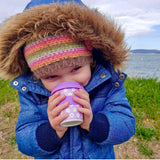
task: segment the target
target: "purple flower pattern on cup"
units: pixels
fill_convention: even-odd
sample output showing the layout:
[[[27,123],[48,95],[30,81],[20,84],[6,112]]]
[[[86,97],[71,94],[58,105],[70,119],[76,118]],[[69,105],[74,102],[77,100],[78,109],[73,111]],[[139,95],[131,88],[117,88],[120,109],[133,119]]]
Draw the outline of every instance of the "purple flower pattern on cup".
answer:
[[[84,89],[83,88],[81,85],[75,82],[70,81],[68,82],[64,82],[57,85],[54,89],[51,94],[53,94],[57,91],[61,92],[59,93],[62,94],[63,94],[67,97],[61,102],[60,103],[60,104],[66,102],[64,101],[68,101],[69,102],[69,106],[65,109],[63,111],[62,110],[60,114],[62,114],[66,112],[70,115],[67,118],[61,122],[61,125],[65,127],[69,127],[79,125],[83,122],[83,114],[79,113],[77,109],[78,107],[82,107],[81,105],[73,101],[74,91],[80,88]]]

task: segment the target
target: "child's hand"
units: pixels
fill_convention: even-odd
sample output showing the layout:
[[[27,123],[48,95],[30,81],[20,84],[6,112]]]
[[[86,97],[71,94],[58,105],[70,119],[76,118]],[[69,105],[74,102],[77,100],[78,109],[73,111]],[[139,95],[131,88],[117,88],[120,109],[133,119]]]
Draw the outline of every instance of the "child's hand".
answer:
[[[59,114],[62,110],[69,106],[69,102],[61,103],[63,104],[58,105],[65,97],[65,95],[60,95],[59,91],[58,93],[57,91],[56,93],[49,97],[48,103],[48,107],[47,112],[50,124],[52,127],[56,132],[60,139],[61,138],[62,138],[65,133],[66,132],[68,128],[66,127],[62,127],[60,124],[64,119],[68,117],[68,113]]]
[[[77,95],[73,97],[73,100],[83,106],[81,107],[80,108],[79,106],[78,111],[82,113],[84,118],[83,121],[84,122],[80,125],[81,127],[82,128],[88,131],[89,131],[91,120],[92,122],[93,116],[92,110],[91,108],[89,95],[85,90],[81,89],[78,89],[80,90],[74,92],[75,95]],[[79,97],[76,97],[77,96]]]

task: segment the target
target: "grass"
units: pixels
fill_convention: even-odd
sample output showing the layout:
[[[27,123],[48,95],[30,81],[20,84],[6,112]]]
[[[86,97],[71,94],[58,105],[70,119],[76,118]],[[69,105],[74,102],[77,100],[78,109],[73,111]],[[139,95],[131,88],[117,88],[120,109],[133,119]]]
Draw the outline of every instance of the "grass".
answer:
[[[0,83],[0,107],[8,102],[12,101],[16,102],[14,101],[18,101],[18,94],[16,90],[14,88],[10,87],[10,81],[1,80]]]
[[[136,132],[135,137],[139,140],[135,143],[140,152],[148,158],[154,158],[155,152],[154,154],[154,149],[150,147],[150,143],[154,141],[157,144],[159,144],[160,138],[160,82],[157,82],[157,79],[153,79],[127,78],[125,82],[126,91],[126,95],[128,99],[130,104],[131,104],[133,113],[136,119]],[[0,123],[1,127],[0,132],[0,143],[0,156],[4,149],[1,150],[2,146],[4,147],[4,140],[7,145],[6,149],[7,148],[11,147],[10,151],[12,151],[12,155],[9,156],[7,152],[6,158],[15,158],[15,154],[18,154],[16,143],[14,129],[18,114],[19,110],[18,101],[18,95],[16,90],[10,87],[10,82],[1,80],[0,83]],[[27,158],[25,157],[16,157],[19,158]],[[5,132],[10,132],[6,134],[6,136]],[[8,130],[6,128],[8,127]]]
[[[139,126],[141,127],[137,127],[136,134],[138,138],[142,140],[151,141],[153,137],[156,137],[156,130],[155,129],[147,128],[143,127],[145,126]]]
[[[158,142],[160,138],[160,82],[157,82],[157,79],[143,79],[137,78],[139,79],[134,78],[130,79],[129,77],[125,82],[126,90],[126,95],[132,107],[133,113],[135,115],[136,121],[136,136],[139,140],[137,144],[142,154],[143,154],[149,157],[149,158],[153,156],[154,154],[153,150],[149,148],[149,147],[148,143],[154,139],[156,139]]]
[[[12,146],[16,145],[16,139],[15,135],[12,135],[8,140],[7,138],[7,143],[8,143]]]
[[[149,157],[152,157],[154,154],[153,150],[152,150],[148,147],[148,143],[141,143],[137,144],[140,149],[140,152],[145,155]]]
[[[127,90],[127,96],[131,104],[133,109],[137,109],[140,111],[137,111],[138,113],[144,111],[147,117],[145,118],[148,119],[156,119],[160,116],[157,113],[157,111],[160,111],[160,81],[158,84],[156,80],[157,79],[127,79],[127,80],[125,83]],[[141,118],[140,120],[142,120]]]

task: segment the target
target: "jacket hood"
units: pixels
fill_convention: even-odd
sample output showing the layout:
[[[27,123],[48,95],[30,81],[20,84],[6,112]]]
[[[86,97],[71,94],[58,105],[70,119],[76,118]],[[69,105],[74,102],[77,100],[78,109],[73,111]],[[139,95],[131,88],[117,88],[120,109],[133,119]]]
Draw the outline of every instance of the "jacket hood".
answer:
[[[30,8],[31,7],[38,6],[36,5],[48,4],[55,3],[64,4],[66,2],[73,2],[73,1],[78,4],[81,5],[85,6],[81,0],[32,0],[30,3],[29,2],[25,8],[25,10]]]
[[[116,69],[120,69],[123,65],[127,58],[128,50],[124,41],[124,35],[120,28],[114,22],[111,18],[108,18],[101,14],[95,9],[90,9],[84,6],[80,0],[73,2],[58,3],[50,3],[52,0],[48,0],[48,4],[41,3],[43,4],[37,5],[32,3],[28,4],[24,12],[14,15],[4,22],[0,28],[0,77],[6,79],[11,79],[16,77],[28,70],[28,67],[24,57],[23,50],[25,44],[33,40],[42,38],[53,35],[65,34],[69,34],[73,38],[77,39],[77,41],[89,41],[92,47],[100,51],[99,56],[112,65]],[[43,2],[43,0],[40,0],[36,2]]]

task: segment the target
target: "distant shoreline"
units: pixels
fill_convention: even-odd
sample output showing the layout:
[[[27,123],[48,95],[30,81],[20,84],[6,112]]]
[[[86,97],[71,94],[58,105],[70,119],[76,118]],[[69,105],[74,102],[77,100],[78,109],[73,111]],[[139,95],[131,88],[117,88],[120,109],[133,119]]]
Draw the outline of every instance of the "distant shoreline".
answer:
[[[133,49],[135,50],[131,50],[130,52],[135,53],[155,53],[160,54],[160,50],[150,49]]]

